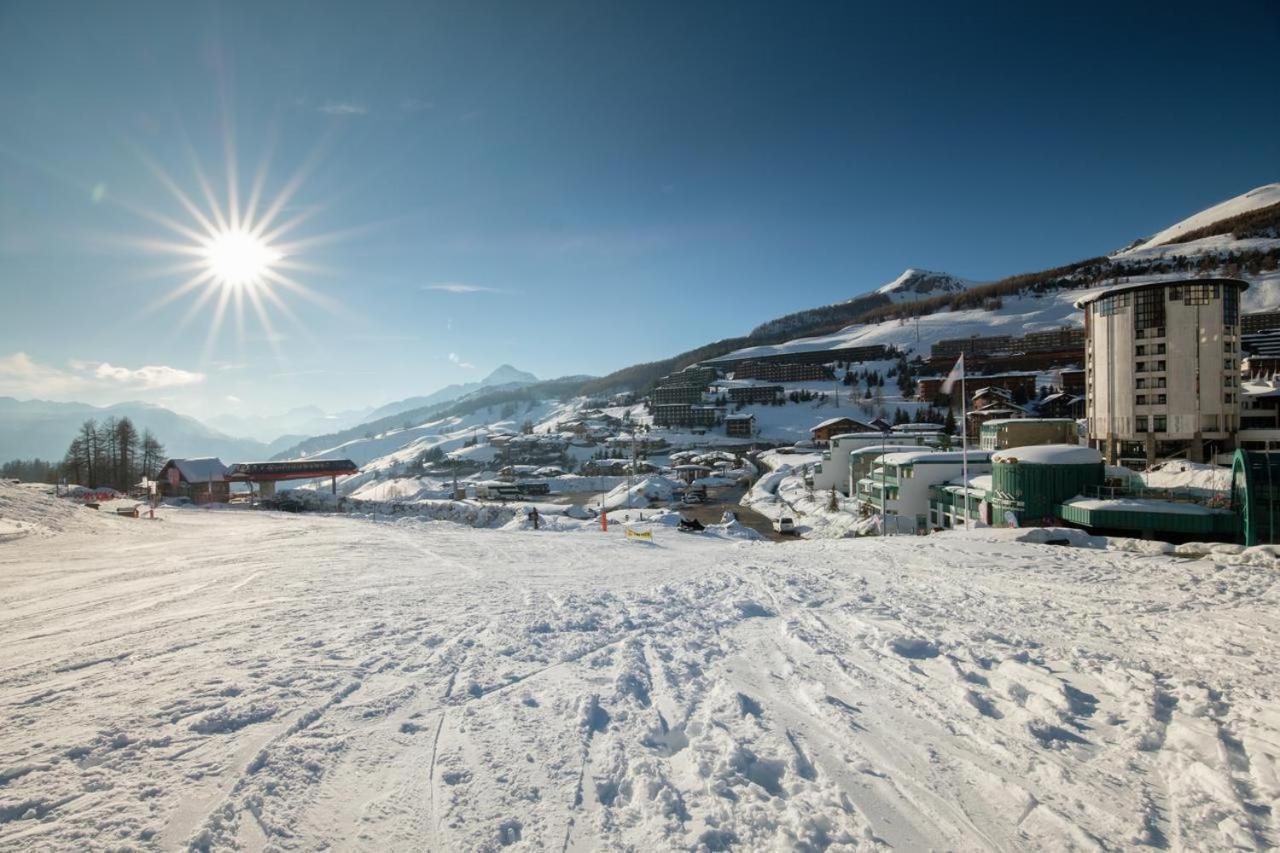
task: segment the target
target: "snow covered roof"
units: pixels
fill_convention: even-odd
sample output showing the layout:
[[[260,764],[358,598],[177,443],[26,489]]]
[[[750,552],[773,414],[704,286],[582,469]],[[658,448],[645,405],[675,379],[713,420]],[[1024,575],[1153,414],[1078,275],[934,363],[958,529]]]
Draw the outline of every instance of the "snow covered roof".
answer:
[[[1129,513],[1159,513],[1206,516],[1211,515],[1231,514],[1231,510],[1210,508],[1199,504],[1135,498],[1099,499],[1075,498],[1064,502],[1065,505],[1093,511],[1107,511]]]
[[[202,483],[212,481],[221,481],[225,479],[228,469],[218,457],[202,457],[186,459],[171,459],[166,462],[164,468],[173,466],[177,468],[183,480],[189,483]]]
[[[921,422],[919,423],[899,424],[891,428],[891,432],[899,433],[934,432],[939,432],[944,428],[944,424]]]
[[[1246,395],[1253,398],[1275,397],[1280,396],[1280,384],[1275,380],[1247,380],[1241,383],[1241,391]]]
[[[841,416],[827,419],[821,422],[810,429],[811,433],[821,429],[835,425],[842,422],[857,423],[863,423],[855,419],[847,416]]]
[[[1249,288],[1249,282],[1240,279],[1221,276],[1190,276],[1184,274],[1159,274],[1127,277],[1087,290],[1073,301],[1075,308],[1082,308],[1105,295],[1137,289],[1155,284],[1171,284],[1205,282],[1238,284],[1242,290]]]
[[[897,465],[908,465],[920,462],[938,464],[954,462],[958,463],[963,461],[964,455],[961,451],[936,451],[925,449],[906,452],[890,453],[883,456],[882,461],[888,464]],[[970,450],[968,454],[968,462],[973,463],[985,463],[991,460],[991,452]]]
[[[963,476],[950,479],[942,488],[953,494],[963,494],[967,491],[971,494],[985,495],[993,490],[993,476],[988,474],[971,475],[968,481],[968,489],[965,488],[965,482]]]
[[[1011,424],[1044,423],[1067,423],[1074,424],[1076,420],[1068,418],[1002,418],[986,420],[983,424],[983,428],[992,427],[996,427]],[[1045,397],[1046,400],[1051,398]]]
[[[849,455],[851,459],[868,455],[914,452],[926,453],[931,452],[942,452],[935,449],[912,444],[901,444],[889,443],[883,446],[878,444],[852,450]]]
[[[842,433],[831,436],[832,443],[847,440],[864,440],[869,442],[873,442],[886,440],[901,440],[901,436],[895,437],[887,431],[866,431],[862,432]]]
[[[1065,444],[1046,444],[1011,448],[996,451],[992,460],[997,463],[1046,464],[1097,464],[1102,462],[1102,457],[1099,451],[1088,446]]]

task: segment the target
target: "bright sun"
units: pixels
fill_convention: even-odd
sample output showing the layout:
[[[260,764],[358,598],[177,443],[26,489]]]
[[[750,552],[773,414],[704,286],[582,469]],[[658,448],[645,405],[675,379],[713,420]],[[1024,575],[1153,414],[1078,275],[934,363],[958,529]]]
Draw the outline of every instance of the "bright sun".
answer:
[[[271,273],[273,265],[281,259],[282,255],[252,233],[241,229],[221,231],[206,242],[204,253],[209,272],[216,282],[227,288],[243,288],[259,285]]]

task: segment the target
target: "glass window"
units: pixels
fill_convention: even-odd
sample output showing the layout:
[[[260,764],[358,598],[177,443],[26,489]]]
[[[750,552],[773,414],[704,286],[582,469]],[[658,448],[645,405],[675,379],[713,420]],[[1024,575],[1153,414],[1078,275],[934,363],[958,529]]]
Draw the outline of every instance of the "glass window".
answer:
[[[1140,433],[1148,432],[1148,417],[1144,415],[1142,416],[1137,416],[1135,420],[1136,427],[1136,431]]]
[[[1227,327],[1231,328],[1239,324],[1239,300],[1240,292],[1238,288],[1234,286],[1227,286],[1223,295],[1223,315],[1224,323]]]
[[[1146,372],[1147,368],[1147,363],[1142,361],[1138,361],[1135,366],[1135,372]]]
[[[1136,405],[1147,405],[1147,396],[1141,394],[1136,396]]]
[[[1167,432],[1167,417],[1163,415],[1157,415],[1152,418],[1153,424],[1153,428],[1155,432]]]
[[[1155,344],[1156,349],[1155,351],[1157,355],[1162,355],[1166,353],[1166,344],[1162,343]]]
[[[1163,394],[1158,394],[1160,395],[1156,395],[1155,401],[1157,405],[1163,405],[1167,403],[1167,395]]]
[[[1157,377],[1154,381],[1154,388],[1165,388],[1167,383],[1165,377]]]
[[[1158,327],[1165,323],[1165,306],[1160,292],[1158,288],[1136,291],[1134,295],[1134,329],[1144,329]]]
[[[1135,382],[1135,387],[1138,389],[1145,389],[1147,386],[1147,381],[1145,377],[1138,377]]]
[[[1146,345],[1137,345],[1135,351],[1135,355],[1140,357],[1146,355]]]
[[[1158,371],[1165,371],[1167,367],[1166,361],[1160,360],[1155,362],[1155,367],[1154,365],[1153,370]]]
[[[1217,286],[1206,283],[1199,283],[1195,284],[1188,284],[1183,287],[1182,299],[1184,305],[1207,305],[1217,295],[1213,292]]]

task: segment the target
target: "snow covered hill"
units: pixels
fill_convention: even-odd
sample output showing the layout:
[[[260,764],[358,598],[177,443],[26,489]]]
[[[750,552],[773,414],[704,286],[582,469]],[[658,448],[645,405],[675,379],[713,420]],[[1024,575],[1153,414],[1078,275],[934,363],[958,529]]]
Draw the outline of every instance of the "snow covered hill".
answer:
[[[361,423],[373,422],[409,411],[452,401],[481,390],[505,388],[512,389],[529,385],[539,381],[534,374],[519,370],[510,365],[504,364],[497,368],[484,378],[476,382],[453,384],[427,395],[411,397],[379,407],[362,418]]]
[[[375,522],[334,516],[165,508],[156,522],[25,505],[35,498],[0,483],[0,514],[59,515],[58,532],[0,543],[0,582],[5,590],[0,706],[0,848],[499,850],[714,849],[1264,849],[1275,845],[1280,772],[1275,568],[1224,555],[1200,560],[1016,541],[1017,531],[779,545],[692,536],[654,527],[651,545],[626,541],[621,527],[565,532],[474,529],[440,521]]]
[[[832,333],[739,349],[725,355],[727,359],[882,343],[916,355],[929,356],[931,345],[941,339],[979,335],[1018,334],[1082,323],[1081,315],[1071,305],[1085,289],[1099,284],[1094,278],[1063,273],[1061,287],[1051,287],[1037,293],[1028,288],[1011,296],[991,297],[995,307],[951,309],[943,303],[919,317],[895,318],[879,322],[851,324]],[[1202,211],[1145,240],[1112,255],[1101,268],[1116,276],[1163,272],[1175,257],[1192,260],[1207,258],[1212,262],[1202,273],[1232,274],[1251,282],[1242,304],[1245,311],[1280,310],[1280,270],[1224,269],[1222,265],[1231,253],[1264,252],[1280,249],[1280,237],[1254,237],[1238,239],[1229,232],[1181,243],[1168,242],[1226,219],[1280,203],[1280,183],[1266,185]],[[876,290],[876,294],[890,297],[897,304],[962,293],[984,285],[945,274],[909,269],[898,278]],[[811,323],[821,314],[821,308],[802,313]],[[1189,269],[1187,275],[1203,274]]]
[[[875,292],[888,296],[896,302],[911,301],[947,293],[956,293],[976,286],[979,282],[964,279],[948,274],[911,268],[904,271],[898,278],[878,288]]]
[[[1183,235],[1206,227],[1222,220],[1280,203],[1280,182],[1262,186],[1212,206],[1174,224],[1145,240],[1140,241],[1116,253],[1116,257],[1131,255],[1156,247],[1166,245]]]

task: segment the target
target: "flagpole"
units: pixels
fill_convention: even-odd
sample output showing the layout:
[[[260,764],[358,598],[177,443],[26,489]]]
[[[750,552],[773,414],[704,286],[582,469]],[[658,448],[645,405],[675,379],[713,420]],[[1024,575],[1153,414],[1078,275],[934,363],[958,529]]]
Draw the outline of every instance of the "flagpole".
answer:
[[[965,500],[964,505],[965,527],[967,531],[970,527],[970,515],[969,511],[970,503],[969,483],[967,461],[967,394],[966,390],[964,356],[962,351],[959,362],[962,403],[961,438],[962,444],[962,475]]]

